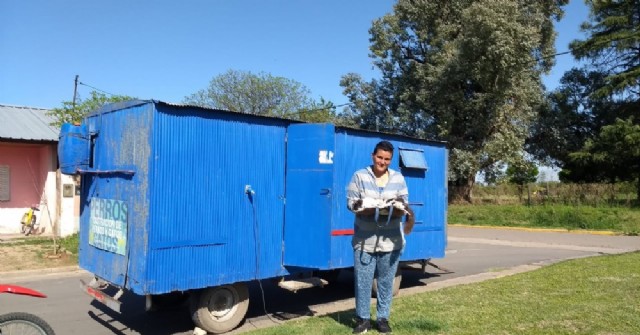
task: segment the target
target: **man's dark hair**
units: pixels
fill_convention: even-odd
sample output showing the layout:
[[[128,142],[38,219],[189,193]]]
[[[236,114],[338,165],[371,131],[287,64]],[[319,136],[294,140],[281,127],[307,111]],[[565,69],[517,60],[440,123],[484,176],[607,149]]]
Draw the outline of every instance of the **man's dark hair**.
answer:
[[[378,150],[381,150],[389,152],[393,154],[394,148],[392,144],[388,141],[382,141],[378,143],[377,144],[374,149],[373,154],[377,153]]]

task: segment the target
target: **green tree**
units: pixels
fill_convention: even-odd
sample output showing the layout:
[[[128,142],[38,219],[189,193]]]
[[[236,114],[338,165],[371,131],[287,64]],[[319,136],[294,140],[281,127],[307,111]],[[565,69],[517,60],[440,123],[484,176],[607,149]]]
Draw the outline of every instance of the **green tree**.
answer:
[[[381,79],[366,82],[356,74],[345,75],[340,82],[353,105],[357,120],[363,128],[385,130],[414,136],[448,141],[450,146],[450,200],[471,200],[471,192],[477,173],[495,170],[496,165],[519,159],[530,124],[543,97],[540,75],[549,70],[553,64],[555,34],[552,23],[563,15],[561,8],[568,0],[539,1],[519,0],[455,0],[451,1],[399,0],[393,12],[375,21],[370,31],[372,43],[370,47],[375,64],[382,73]]]
[[[524,160],[520,160],[522,161],[511,163],[506,171],[506,174],[510,183],[517,185],[519,193],[519,198],[521,202],[522,200],[524,186],[534,182],[537,180],[538,173],[538,169],[534,162]]]
[[[536,119],[531,128],[531,135],[527,140],[527,151],[537,159],[548,164],[557,166],[562,168],[569,161],[568,157],[570,153],[580,150],[588,139],[595,137],[601,127],[611,123],[620,110],[614,100],[610,96],[596,97],[593,93],[603,86],[606,75],[600,72],[584,68],[580,69],[574,68],[564,74],[560,81],[561,86],[546,95],[546,103],[541,106]]]
[[[537,139],[544,138],[551,144],[554,140],[550,133],[559,134],[560,141],[555,141],[557,150],[549,150],[553,145],[542,145],[546,148],[534,154],[538,156],[542,152],[557,159],[562,167],[560,177],[562,181],[589,182],[636,180],[638,164],[634,164],[634,152],[618,147],[625,143],[633,142],[635,128],[639,120],[640,98],[640,1],[634,0],[604,1],[586,0],[590,10],[590,19],[582,25],[582,30],[589,35],[586,39],[573,41],[570,46],[573,55],[579,60],[589,60],[590,64],[582,74],[575,76],[576,72],[565,74],[573,76],[571,87],[566,86],[556,92],[556,110],[548,114],[549,118],[540,122],[540,130],[543,126],[547,130],[538,132]],[[572,103],[575,96],[579,96],[580,104]]]
[[[637,99],[640,92],[640,0],[585,0],[590,9],[590,20],[582,24],[581,29],[589,35],[585,40],[575,40],[570,45],[572,53],[577,59],[586,59],[592,61],[594,65],[610,75],[606,78],[606,84],[598,90],[597,94],[606,96],[616,93],[631,93]]]
[[[640,125],[634,123],[630,117],[628,120],[617,119],[613,124],[602,127],[601,131],[595,139],[587,141],[583,149],[570,155],[571,159],[581,167],[594,167],[598,169],[591,172],[599,177],[601,181],[607,181],[611,182],[622,181],[635,181],[637,184],[637,196],[640,201]]]
[[[217,76],[211,80],[208,87],[184,98],[184,103],[206,107],[259,115],[285,117],[289,114],[305,110],[313,110],[318,109],[319,104],[309,97],[310,91],[302,84],[293,80],[264,73],[254,74],[250,72],[230,70],[225,73]],[[328,102],[321,101],[322,107],[328,107]]]
[[[563,181],[572,182],[596,182],[602,179],[601,172],[608,166],[581,166],[575,161],[570,158],[570,154],[581,150],[588,140],[594,140],[602,127],[614,123],[617,118],[627,119],[636,113],[640,106],[626,99],[620,99],[610,95],[605,96],[594,93],[605,85],[606,74],[586,67],[581,69],[573,69],[565,73],[561,80],[561,86],[547,95],[546,103],[542,106],[532,127],[530,136],[527,140],[527,151],[537,159],[547,164],[559,167],[563,170],[560,176]]]
[[[83,118],[91,112],[95,111],[107,104],[134,99],[133,97],[118,95],[112,95],[108,96],[105,94],[95,91],[90,91],[90,97],[86,99],[78,99],[74,105],[73,101],[62,101],[62,108],[54,108],[47,114],[57,119],[51,124],[58,127],[65,123],[77,123],[81,122]]]

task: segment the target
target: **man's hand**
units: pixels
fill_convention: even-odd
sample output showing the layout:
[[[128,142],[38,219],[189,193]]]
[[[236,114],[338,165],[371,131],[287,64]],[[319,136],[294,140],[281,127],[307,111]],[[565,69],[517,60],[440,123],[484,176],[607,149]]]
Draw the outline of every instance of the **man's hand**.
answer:
[[[415,222],[415,218],[413,210],[408,206],[405,208],[407,209],[407,213],[405,222],[403,226],[403,230],[405,235],[406,235],[410,234],[414,226]]]
[[[358,210],[362,207],[363,201],[362,199],[360,199],[356,200],[353,204],[353,206],[352,206],[354,211],[356,211]]]

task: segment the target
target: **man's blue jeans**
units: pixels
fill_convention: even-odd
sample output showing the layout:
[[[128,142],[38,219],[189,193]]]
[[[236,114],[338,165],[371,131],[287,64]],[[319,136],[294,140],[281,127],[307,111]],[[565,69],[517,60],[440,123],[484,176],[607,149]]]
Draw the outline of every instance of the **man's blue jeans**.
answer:
[[[400,258],[401,250],[397,250],[390,252],[383,252],[369,253],[359,250],[354,250],[354,263],[356,310],[356,316],[363,319],[371,319],[370,310],[371,297],[374,275],[376,276],[378,288],[377,293],[376,314],[378,319],[389,319],[393,290],[393,283]]]

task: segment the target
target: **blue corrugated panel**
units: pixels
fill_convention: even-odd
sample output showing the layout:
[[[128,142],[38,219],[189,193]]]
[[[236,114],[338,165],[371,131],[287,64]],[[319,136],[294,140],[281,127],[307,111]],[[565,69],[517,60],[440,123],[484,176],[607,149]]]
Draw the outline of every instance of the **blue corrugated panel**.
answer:
[[[282,246],[284,202],[285,142],[286,124],[280,119],[259,119],[241,114],[159,105],[154,127],[155,133],[153,147],[154,167],[151,179],[153,208],[150,220],[149,238],[150,256],[148,270],[149,285],[144,291],[160,292],[218,285],[261,278],[273,277],[282,273]],[[251,187],[252,194],[246,194],[247,185]]]
[[[423,259],[435,257],[444,257],[444,252],[446,245],[446,217],[447,203],[446,190],[447,186],[446,165],[447,150],[444,143],[421,140],[403,137],[341,128],[336,133],[335,183],[343,188],[336,187],[334,202],[335,213],[334,220],[335,225],[333,229],[344,229],[353,228],[353,215],[346,207],[346,186],[355,171],[368,165],[372,164],[371,154],[376,144],[381,140],[390,140],[396,149],[390,167],[401,172],[404,176],[410,193],[409,200],[416,217],[416,223],[412,233],[406,237],[407,243],[401,259],[406,261]],[[429,167],[428,171],[418,168],[405,168],[400,166],[398,148],[413,149],[424,152],[426,162]],[[352,249],[336,242],[334,248],[333,262],[346,266],[353,266]]]
[[[333,184],[334,128],[331,124],[300,124],[290,126],[288,130],[287,157],[287,193],[286,222],[284,239],[285,251],[285,264],[301,267],[326,269],[331,268],[330,258],[331,254],[331,240]]]
[[[139,294],[169,292],[277,276],[287,272],[282,266],[282,243],[284,216],[284,178],[286,121],[280,119],[258,118],[246,115],[152,102],[137,102],[110,106],[90,116],[87,122],[93,135],[93,172],[83,175],[83,192],[84,208],[81,220],[82,241],[81,266],[114,284],[124,286]],[[122,255],[89,245],[90,203],[103,199],[122,202],[128,206],[126,254]],[[248,184],[254,193],[250,196],[244,191]]]
[[[395,146],[422,151],[429,170],[399,168],[398,155],[394,155],[392,168],[401,170],[406,177],[417,220],[415,230],[409,237],[403,260],[443,257],[446,244],[446,150],[444,144],[335,127],[329,124],[294,124],[290,121],[151,101],[132,101],[108,106],[90,115],[86,121],[91,149],[89,166],[82,176],[80,266],[104,279],[139,294],[158,294],[173,291],[194,289],[285,275],[300,268],[331,269],[351,266],[353,262],[350,240],[353,228],[353,214],[347,210],[345,189],[354,171],[371,163],[371,150],[381,138],[391,140]]]
[[[147,221],[150,208],[148,174],[151,158],[150,153],[151,127],[154,109],[152,104],[134,106],[116,113],[107,113],[90,116],[86,121],[91,140],[91,155],[89,171],[83,174],[82,181],[80,243],[80,266],[115,284],[124,286],[126,282],[144,280],[146,255]],[[105,230],[110,229],[119,230],[115,225],[123,220],[109,220],[109,218],[120,215],[127,222],[123,232],[126,236],[124,248],[125,252],[119,253],[107,250],[113,247],[111,240],[103,237],[115,235]],[[91,224],[97,218],[106,218],[98,231]],[[121,211],[115,212],[116,204],[122,204],[128,208],[126,214]],[[105,227],[112,223],[115,227]]]
[[[436,257],[443,257],[446,244],[446,169],[445,162],[447,153],[443,143],[425,141],[403,137],[334,127],[330,125],[303,124],[290,126],[288,136],[287,199],[285,237],[285,264],[289,266],[328,269],[348,267],[353,265],[353,253],[351,245],[354,217],[346,206],[346,187],[355,171],[372,163],[371,153],[376,144],[383,139],[390,140],[396,148],[403,148],[422,154],[421,164],[412,164],[408,167],[400,166],[397,149],[392,160],[391,168],[402,171],[410,190],[410,201],[417,217],[414,230],[407,238],[407,245],[402,260],[418,260]],[[427,172],[425,166],[433,167]]]

